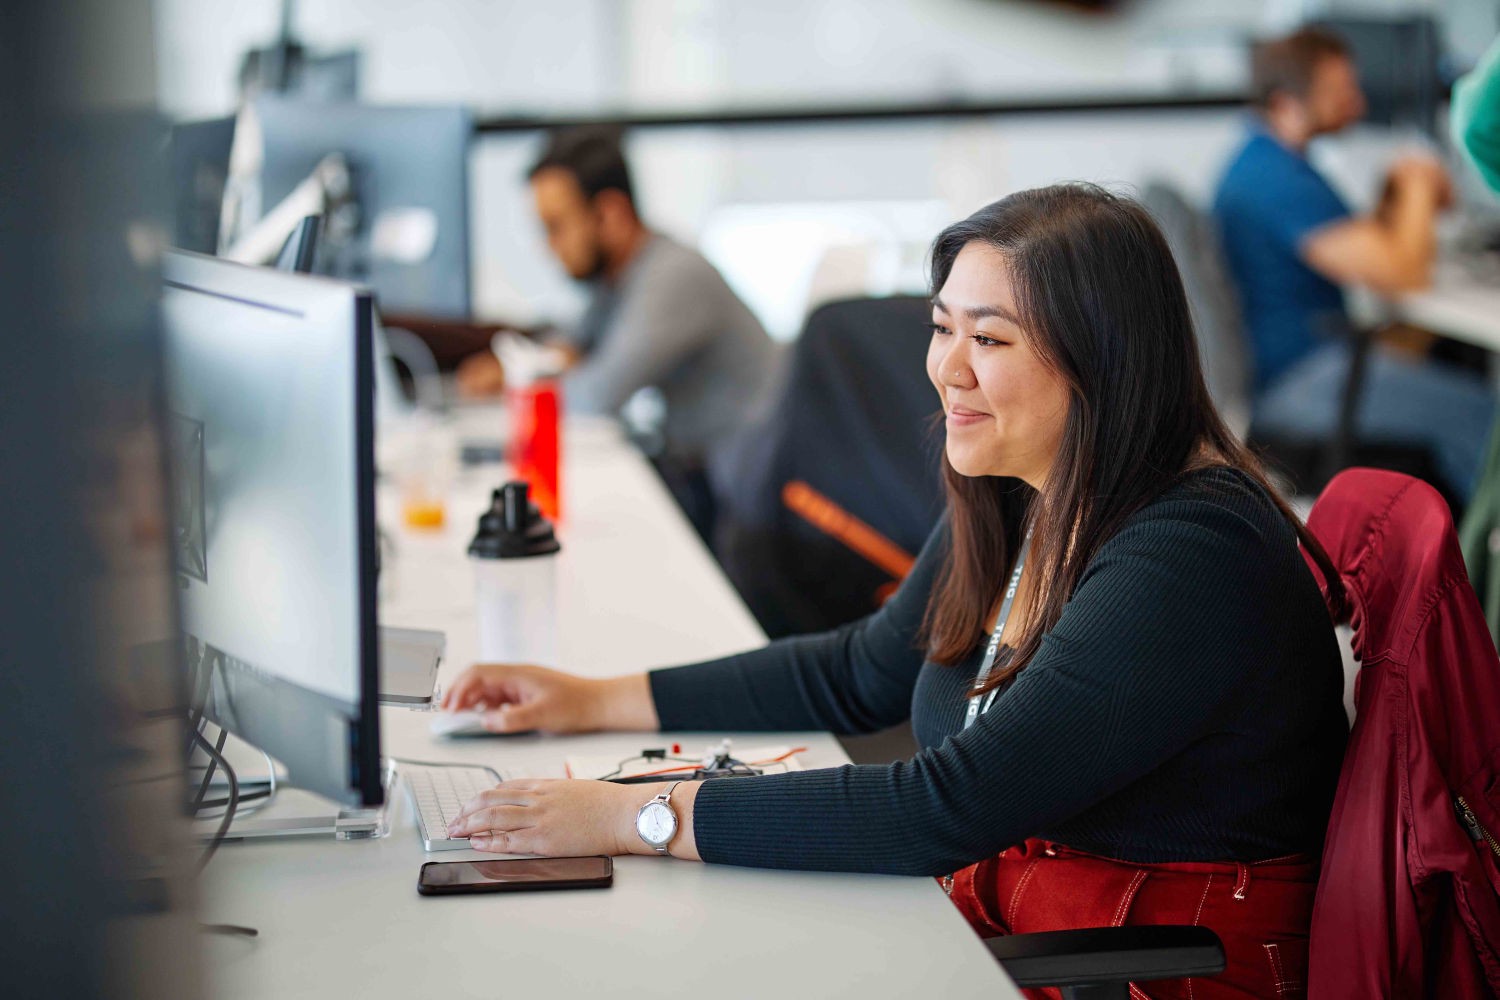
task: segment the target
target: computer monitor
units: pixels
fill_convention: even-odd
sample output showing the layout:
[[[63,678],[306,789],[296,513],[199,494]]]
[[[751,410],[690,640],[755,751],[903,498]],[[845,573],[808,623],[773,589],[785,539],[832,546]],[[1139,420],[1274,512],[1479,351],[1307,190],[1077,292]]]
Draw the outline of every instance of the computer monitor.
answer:
[[[1430,134],[1435,132],[1437,110],[1444,93],[1440,72],[1442,45],[1436,22],[1429,16],[1384,17],[1372,15],[1319,18],[1316,24],[1342,38],[1350,47],[1368,105],[1366,119],[1373,124],[1417,127]]]
[[[174,500],[173,525],[184,633],[206,717],[281,761],[291,783],[347,805],[379,805],[383,796],[379,744],[374,467],[373,295],[347,282],[252,267],[194,254],[173,252],[164,261],[163,313],[167,403]]]
[[[411,313],[444,318],[467,318],[471,312],[468,198],[468,153],[474,127],[469,112],[461,106],[381,107],[341,102],[315,102],[262,94],[253,103],[263,142],[260,200],[263,213],[275,207],[331,153],[342,153],[351,175],[353,209],[336,208],[326,217],[316,271],[370,285],[388,313]]]
[[[171,128],[169,158],[172,187],[174,226],[173,245],[182,249],[211,254],[217,251],[222,210],[236,121],[234,117],[174,124]]]

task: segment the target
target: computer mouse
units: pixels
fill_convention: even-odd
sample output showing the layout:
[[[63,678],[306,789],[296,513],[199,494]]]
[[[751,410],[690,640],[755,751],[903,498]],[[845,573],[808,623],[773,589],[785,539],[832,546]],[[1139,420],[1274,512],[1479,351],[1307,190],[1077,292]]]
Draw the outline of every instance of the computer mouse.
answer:
[[[453,712],[444,712],[437,715],[430,721],[430,730],[434,735],[453,737],[489,735],[489,731],[484,726],[485,710],[470,709]]]

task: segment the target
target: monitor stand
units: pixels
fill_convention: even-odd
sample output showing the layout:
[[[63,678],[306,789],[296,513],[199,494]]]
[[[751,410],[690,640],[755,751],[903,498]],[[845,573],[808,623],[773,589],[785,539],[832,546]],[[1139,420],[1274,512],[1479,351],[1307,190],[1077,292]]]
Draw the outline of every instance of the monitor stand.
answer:
[[[253,810],[242,806],[241,814],[232,821],[225,835],[225,842],[281,837],[326,836],[345,841],[385,837],[390,831],[390,813],[396,788],[397,770],[394,762],[387,759],[382,761],[383,806],[364,808],[345,807],[319,795],[281,783],[269,798],[255,802]],[[204,840],[211,840],[217,832],[222,817],[197,818],[193,825],[194,834]],[[222,793],[224,785],[215,784],[216,794]]]

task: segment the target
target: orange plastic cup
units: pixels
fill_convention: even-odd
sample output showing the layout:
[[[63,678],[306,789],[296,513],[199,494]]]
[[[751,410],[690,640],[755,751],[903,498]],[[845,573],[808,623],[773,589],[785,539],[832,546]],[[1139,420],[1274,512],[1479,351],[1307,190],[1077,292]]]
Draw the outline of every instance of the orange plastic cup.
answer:
[[[445,519],[445,506],[441,500],[424,500],[412,499],[403,503],[403,514],[406,525],[413,528],[434,529],[443,527]]]

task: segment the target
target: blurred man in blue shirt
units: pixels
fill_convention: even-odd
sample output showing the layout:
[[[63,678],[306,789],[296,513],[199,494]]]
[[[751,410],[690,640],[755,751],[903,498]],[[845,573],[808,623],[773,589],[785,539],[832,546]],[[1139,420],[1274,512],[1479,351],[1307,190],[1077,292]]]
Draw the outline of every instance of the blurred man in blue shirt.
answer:
[[[1393,164],[1379,211],[1367,216],[1356,216],[1304,156],[1310,139],[1341,130],[1363,117],[1365,102],[1348,48],[1334,34],[1306,28],[1289,37],[1257,45],[1251,62],[1255,105],[1248,136],[1222,178],[1213,206],[1229,263],[1238,285],[1256,369],[1255,428],[1289,436],[1322,437],[1332,433],[1349,364],[1349,349],[1335,333],[1346,322],[1343,286],[1360,284],[1389,297],[1427,287],[1436,250],[1435,218],[1452,197],[1442,166],[1428,156],[1408,156]],[[1357,424],[1362,437],[1427,445],[1452,491],[1465,498],[1472,492],[1480,455],[1493,417],[1494,399],[1481,378],[1457,369],[1376,350],[1371,359]]]

